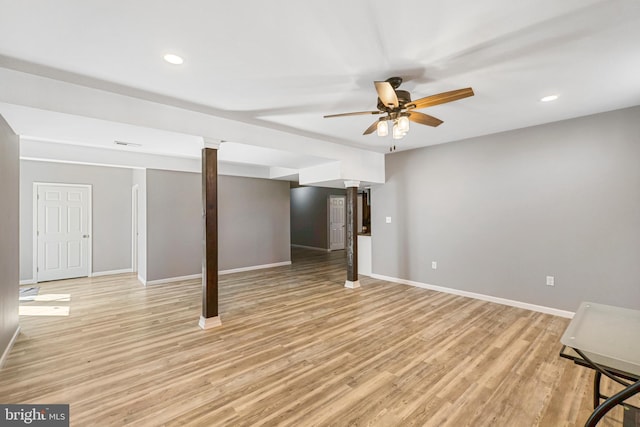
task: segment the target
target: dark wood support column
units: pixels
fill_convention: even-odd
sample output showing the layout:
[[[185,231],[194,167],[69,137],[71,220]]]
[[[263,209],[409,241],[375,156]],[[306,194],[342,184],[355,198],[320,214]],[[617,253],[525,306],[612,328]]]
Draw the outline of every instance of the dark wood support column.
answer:
[[[199,323],[200,328],[205,329],[220,326],[221,322],[218,313],[218,229],[217,206],[217,154],[220,143],[205,141],[205,147],[202,151],[202,190],[203,212],[203,229],[204,233],[203,244],[202,283],[203,287],[202,312]]]
[[[345,283],[345,287],[350,288],[356,288],[360,287],[358,276],[357,225],[357,192],[360,181],[345,181],[346,193],[346,244],[347,266],[347,279]]]

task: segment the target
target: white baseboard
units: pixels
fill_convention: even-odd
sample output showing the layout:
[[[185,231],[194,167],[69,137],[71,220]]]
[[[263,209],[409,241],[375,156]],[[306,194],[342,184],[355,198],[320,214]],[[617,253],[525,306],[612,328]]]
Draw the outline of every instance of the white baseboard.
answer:
[[[147,283],[146,279],[142,278],[142,277],[139,273],[137,277],[138,281],[139,281],[144,285],[142,286],[146,286],[147,284]]]
[[[291,265],[291,260],[282,262],[267,264],[244,267],[234,269],[224,270],[219,271],[219,275],[222,275],[248,271],[268,268]]]
[[[331,250],[326,248],[322,248],[309,246],[294,244],[289,245],[292,247],[307,249],[321,251],[326,252],[330,252]]]
[[[225,270],[221,270],[217,273],[220,275],[230,274],[240,272],[269,268],[283,266],[287,265],[291,265],[291,260],[282,262],[267,264],[244,267],[233,269]],[[146,286],[149,285],[155,285],[181,281],[201,278],[203,274],[194,274],[192,275],[182,276],[163,279],[148,281],[143,280],[139,275],[138,280]]]
[[[181,276],[169,278],[149,281],[143,282],[143,284],[148,285],[155,285],[182,281],[200,278],[202,277],[202,274],[195,274],[191,275]]]
[[[24,279],[26,280],[21,280],[19,281],[19,285],[25,285],[36,284],[37,282],[33,279]]]
[[[567,311],[513,300],[460,290],[427,284],[419,282],[391,277],[372,273],[370,277],[391,282],[413,286],[445,293],[457,295],[500,304],[558,316],[568,318],[573,318],[574,312]]]
[[[4,351],[3,352],[1,357],[0,358],[0,370],[3,367],[14,344],[18,337],[20,330],[20,326],[18,325],[15,332]]]
[[[94,272],[92,273],[92,277],[102,276],[120,274],[127,273],[131,273],[133,272],[131,268],[127,269],[115,270],[108,271]]]

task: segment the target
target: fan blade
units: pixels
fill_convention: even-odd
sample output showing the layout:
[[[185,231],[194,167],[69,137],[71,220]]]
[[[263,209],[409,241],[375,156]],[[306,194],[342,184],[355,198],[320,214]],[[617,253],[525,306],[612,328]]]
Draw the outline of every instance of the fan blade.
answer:
[[[392,104],[394,108],[399,106],[398,98],[395,91],[390,83],[385,81],[385,82],[376,81],[374,82],[377,93],[379,98],[385,106],[389,107]]]
[[[409,113],[409,119],[414,122],[417,123],[434,127],[436,127],[443,123],[443,121],[437,118],[423,113],[413,111]]]
[[[466,88],[442,93],[425,97],[411,102],[406,105],[407,108],[413,108],[418,109],[450,102],[458,100],[464,98],[469,97],[474,95],[472,88]]]
[[[361,112],[357,112],[343,113],[337,114],[325,115],[324,118],[339,117],[345,116],[366,115],[371,115],[380,114],[383,112],[379,111],[363,111]]]
[[[377,130],[377,125],[379,122],[377,119],[375,122],[364,131],[363,135],[367,135],[372,133]]]

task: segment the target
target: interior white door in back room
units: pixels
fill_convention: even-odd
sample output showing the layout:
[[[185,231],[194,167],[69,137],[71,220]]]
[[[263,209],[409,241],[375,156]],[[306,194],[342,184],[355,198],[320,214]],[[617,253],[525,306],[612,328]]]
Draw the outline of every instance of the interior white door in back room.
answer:
[[[346,210],[345,212],[346,204],[346,198],[343,196],[330,196],[329,202],[330,228],[330,250],[339,250],[345,248],[345,234]]]
[[[37,281],[46,281],[88,276],[90,271],[90,186],[59,185],[37,184],[37,227],[35,231],[37,238]]]

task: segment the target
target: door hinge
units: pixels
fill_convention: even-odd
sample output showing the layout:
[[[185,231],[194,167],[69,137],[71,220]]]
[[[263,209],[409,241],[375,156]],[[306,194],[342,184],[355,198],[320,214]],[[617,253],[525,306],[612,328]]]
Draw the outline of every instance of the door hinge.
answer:
[[[36,235],[39,236],[39,230],[38,230]]]

